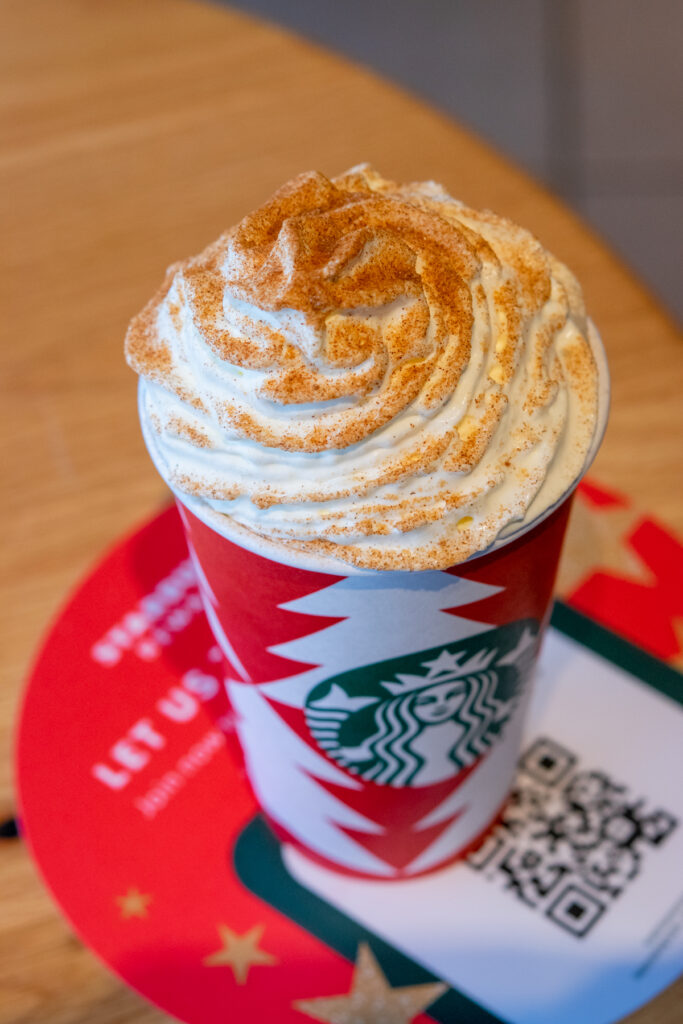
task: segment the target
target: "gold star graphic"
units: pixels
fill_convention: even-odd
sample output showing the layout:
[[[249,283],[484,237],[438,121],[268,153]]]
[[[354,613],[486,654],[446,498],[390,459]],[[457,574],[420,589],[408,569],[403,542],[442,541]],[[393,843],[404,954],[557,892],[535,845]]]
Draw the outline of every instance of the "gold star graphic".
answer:
[[[146,918],[148,913],[147,907],[152,900],[151,895],[141,893],[137,888],[130,888],[125,895],[116,897],[116,901],[120,909],[120,914],[123,919],[138,918]]]
[[[360,943],[350,992],[345,995],[304,1000],[295,1002],[294,1008],[325,1024],[410,1024],[416,1015],[424,1010],[447,990],[448,986],[442,983],[431,983],[395,988],[390,987],[368,944]]]
[[[556,592],[566,599],[596,572],[604,572],[644,584],[652,584],[652,575],[628,544],[628,539],[643,517],[637,510],[621,506],[593,507],[579,494],[575,497],[560,565]]]
[[[204,966],[230,966],[238,984],[243,985],[246,981],[250,967],[256,965],[272,965],[278,962],[277,958],[258,946],[264,930],[264,925],[257,925],[242,935],[237,934],[225,925],[219,924],[218,930],[222,943],[222,948],[203,959]]]

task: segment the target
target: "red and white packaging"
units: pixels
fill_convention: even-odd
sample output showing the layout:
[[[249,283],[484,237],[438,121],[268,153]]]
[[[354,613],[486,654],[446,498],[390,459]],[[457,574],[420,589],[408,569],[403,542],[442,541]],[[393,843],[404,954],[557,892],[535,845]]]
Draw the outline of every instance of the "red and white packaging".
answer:
[[[445,571],[353,573],[338,575],[285,565],[232,542],[178,502],[208,619],[226,660],[226,684],[250,780],[260,805],[277,833],[319,862],[348,873],[388,880],[412,877],[435,869],[461,855],[496,818],[512,784],[540,641],[548,617],[554,580],[571,501],[571,494],[549,517],[496,549]]]

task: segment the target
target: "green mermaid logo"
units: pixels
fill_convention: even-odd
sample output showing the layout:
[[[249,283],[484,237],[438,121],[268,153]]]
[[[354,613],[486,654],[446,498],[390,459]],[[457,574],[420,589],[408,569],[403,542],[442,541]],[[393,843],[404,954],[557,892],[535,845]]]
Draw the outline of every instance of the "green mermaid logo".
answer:
[[[532,619],[491,630],[446,648],[437,648],[344,673],[317,685],[308,696],[305,709],[307,725],[318,746],[340,766],[368,781],[395,787],[422,786],[438,782],[458,773],[483,755],[499,737],[517,705],[533,663],[538,635],[538,624]]]

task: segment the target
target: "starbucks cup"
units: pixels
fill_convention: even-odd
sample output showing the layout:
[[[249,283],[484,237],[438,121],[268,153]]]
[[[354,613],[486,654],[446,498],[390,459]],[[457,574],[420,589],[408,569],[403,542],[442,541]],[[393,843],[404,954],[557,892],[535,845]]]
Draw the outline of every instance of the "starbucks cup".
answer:
[[[527,233],[490,213],[478,213],[451,199],[434,181],[398,186],[363,164],[332,181],[315,172],[299,176],[200,255],[170,268],[164,285],[128,328],[127,361],[141,376],[140,420],[152,460],[175,492],[208,619],[224,657],[227,690],[253,791],[277,834],[329,868],[389,881],[421,875],[459,857],[494,820],[511,786],[572,495],[602,439],[607,409],[607,372],[600,340],[586,317],[576,279]],[[349,558],[355,536],[368,548]]]
[[[444,571],[329,571],[328,567],[286,563],[228,538],[221,527],[226,518],[188,496],[178,503],[208,620],[225,659],[226,685],[248,774],[257,799],[276,833],[317,861],[342,872],[388,880],[412,877],[438,868],[461,856],[493,822],[511,789],[541,636],[549,617],[555,576],[576,482],[555,507],[490,550]],[[602,437],[608,407],[605,385],[601,413],[589,463]]]

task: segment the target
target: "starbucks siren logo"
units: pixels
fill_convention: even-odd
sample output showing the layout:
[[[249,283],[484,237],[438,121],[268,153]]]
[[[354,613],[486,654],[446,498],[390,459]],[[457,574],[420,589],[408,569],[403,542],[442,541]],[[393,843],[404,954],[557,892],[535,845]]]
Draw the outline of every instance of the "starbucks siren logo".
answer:
[[[538,639],[538,623],[530,619],[502,626],[446,647],[439,647],[342,673],[315,686],[307,697],[305,711],[307,725],[318,746],[339,765],[366,780],[397,787],[429,785],[455,775],[483,755],[500,736],[518,702],[532,666]]]

